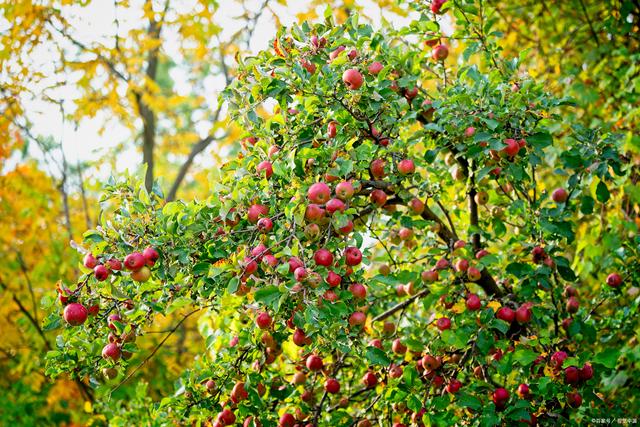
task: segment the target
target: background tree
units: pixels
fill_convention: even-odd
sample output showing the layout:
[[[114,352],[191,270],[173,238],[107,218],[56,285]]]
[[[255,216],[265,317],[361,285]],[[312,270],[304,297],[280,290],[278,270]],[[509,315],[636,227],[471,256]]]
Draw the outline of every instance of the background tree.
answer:
[[[637,358],[638,225],[622,214],[625,201],[637,203],[627,157],[620,156],[621,136],[576,121],[569,132],[560,121],[572,102],[550,95],[521,69],[523,59],[504,58],[496,43],[497,9],[479,2],[435,2],[429,5],[413,4],[420,16],[404,28],[376,30],[353,15],[341,26],[327,20],[280,30],[270,50],[242,60],[236,79],[224,92],[233,116],[249,132],[240,154],[212,176],[213,195],[204,201],[165,202],[158,192],[150,193],[134,179],[108,183],[102,205],[108,210],[100,227],[84,235],[84,246],[92,252],[64,308],[65,327],[48,357],[48,374],[70,373],[72,378],[95,384],[98,396],[116,396],[184,322],[196,315],[206,350],[182,373],[174,392],[153,396],[140,385],[127,401],[98,399],[100,410],[114,425],[147,422],[232,424],[237,419],[248,425],[384,425],[473,423],[479,425],[581,423],[605,412],[612,417],[627,417],[637,411],[636,381],[630,373]],[[580,224],[589,224],[604,205],[618,207],[600,218],[595,241],[606,249],[597,269],[581,270]],[[181,319],[150,352],[140,352],[135,337],[144,337],[158,314],[182,312]],[[434,15],[449,10],[455,30],[444,35]],[[62,306],[50,304],[47,328],[62,326]],[[455,43],[461,53],[457,64],[447,55]]]

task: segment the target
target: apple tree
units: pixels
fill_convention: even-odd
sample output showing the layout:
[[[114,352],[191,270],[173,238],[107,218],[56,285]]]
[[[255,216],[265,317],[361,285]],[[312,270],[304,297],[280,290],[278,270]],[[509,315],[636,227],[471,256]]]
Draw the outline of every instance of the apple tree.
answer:
[[[48,354],[48,375],[67,373],[101,390],[103,411],[115,425],[168,423],[261,426],[552,425],[577,425],[595,418],[629,418],[638,407],[638,380],[616,374],[637,361],[639,243],[636,224],[620,216],[602,218],[599,230],[581,230],[582,220],[595,216],[603,204],[622,203],[628,167],[617,135],[581,125],[559,126],[572,100],[554,98],[520,66],[520,58],[502,58],[489,8],[475,1],[413,4],[420,17],[401,29],[376,29],[353,16],[339,26],[329,20],[280,30],[268,51],[240,60],[238,76],[223,95],[233,117],[246,131],[239,154],[211,172],[211,194],[203,200],[165,202],[157,186],[149,193],[135,177],[106,183],[101,226],[84,234],[85,272],[75,284],[59,288],[60,305],[51,308],[46,327],[61,329],[56,348]],[[137,346],[159,317],[175,311],[198,317],[203,353],[188,366],[165,396],[146,396],[143,389],[129,402],[110,403],[107,397],[126,386],[155,352],[140,354]],[[593,244],[610,248],[599,270],[582,277],[575,273],[581,248],[576,246],[576,235],[593,232]],[[454,31],[443,31],[438,15],[449,9]],[[618,240],[598,241],[598,231],[618,230]]]

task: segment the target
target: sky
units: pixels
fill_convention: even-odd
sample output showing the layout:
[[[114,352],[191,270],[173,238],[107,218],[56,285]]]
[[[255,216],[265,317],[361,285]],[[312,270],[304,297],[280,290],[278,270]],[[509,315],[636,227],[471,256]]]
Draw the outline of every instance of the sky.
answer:
[[[111,122],[106,133],[100,135],[99,130],[106,118],[100,113],[95,119],[84,119],[78,124],[62,120],[61,108],[56,105],[36,99],[24,100],[33,126],[31,130],[35,135],[49,135],[62,142],[66,158],[71,165],[78,161],[99,160],[105,150],[109,150],[131,137],[129,131],[116,122]],[[116,30],[115,19],[117,15],[119,26],[119,34],[126,34],[131,27],[139,23],[140,16],[121,7],[115,8],[114,1],[95,0],[85,7],[67,7],[66,17],[73,25],[74,37],[89,45],[96,42],[111,43]],[[264,13],[257,23],[254,35],[250,44],[250,50],[254,53],[267,48],[276,31],[276,22],[270,13]],[[108,170],[103,167],[97,174],[105,177],[112,173],[137,168],[141,161],[141,152],[128,143],[129,150],[118,154],[117,171]],[[283,25],[289,25],[295,22],[297,13],[308,9],[309,0],[290,0],[287,7],[271,2]],[[220,0],[222,4],[215,19],[223,28],[223,36],[233,33],[239,25],[232,19],[242,11],[229,7],[224,7],[224,0]],[[213,76],[204,82],[208,102],[213,110],[217,104],[217,96],[223,84],[221,76]],[[36,53],[37,63],[35,67],[45,72],[52,72],[52,65],[56,60],[54,50],[42,49]],[[54,92],[55,98],[63,101],[62,105],[67,113],[73,110],[72,100],[77,93],[71,83]],[[189,88],[179,68],[175,67],[171,74],[177,92],[188,92]],[[357,2],[366,7],[367,13],[373,20],[374,25],[380,22],[381,16],[380,9],[369,0],[361,0]],[[162,48],[169,54],[177,49],[177,40],[171,33],[165,34],[166,42]],[[181,4],[188,6],[193,0],[174,0],[172,4],[177,8]],[[402,25],[411,20],[394,17],[391,21],[396,25]],[[73,75],[63,76],[58,75],[58,81],[73,81]],[[250,7],[257,9],[263,0],[249,1]],[[203,136],[207,135],[209,129],[201,128],[196,130]],[[206,156],[201,155],[195,162],[206,162]],[[142,0],[131,0],[132,5]],[[33,155],[37,157],[38,153],[34,151]]]

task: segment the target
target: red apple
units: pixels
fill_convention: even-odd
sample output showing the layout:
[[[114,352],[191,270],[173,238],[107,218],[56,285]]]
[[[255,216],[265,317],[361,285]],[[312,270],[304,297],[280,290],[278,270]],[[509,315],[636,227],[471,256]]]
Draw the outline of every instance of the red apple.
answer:
[[[449,50],[447,46],[442,44],[439,44],[433,48],[432,55],[433,59],[437,61],[441,61],[445,60],[448,56],[449,52]]]
[[[519,397],[523,399],[527,399],[530,395],[530,390],[528,384],[523,383],[518,386],[517,393]]]
[[[273,223],[271,219],[269,218],[262,218],[258,220],[257,224],[257,228],[260,232],[265,233],[267,233],[271,231],[273,227]]]
[[[346,265],[351,266],[355,266],[361,263],[362,259],[362,253],[358,248],[354,247],[347,247],[344,252],[345,261]]]
[[[324,217],[325,213],[325,211],[323,208],[316,204],[310,204],[306,207],[305,214],[305,220],[315,222],[320,220]]]
[[[402,342],[399,338],[397,338],[393,340],[392,345],[392,351],[397,354],[402,354],[406,353],[407,349],[407,348]]]
[[[355,90],[359,89],[362,85],[364,80],[362,75],[357,69],[353,68],[346,70],[343,74],[342,79],[345,84],[349,90]]]
[[[532,312],[529,305],[522,305],[516,310],[515,314],[515,318],[518,323],[523,324],[529,323],[531,319],[532,313]]]
[[[349,286],[349,290],[356,299],[363,299],[365,298],[367,294],[367,290],[365,286],[361,284],[357,283],[354,283]]]
[[[384,67],[382,63],[378,61],[375,61],[369,65],[367,69],[369,73],[373,75],[377,75]]]
[[[371,162],[370,166],[370,170],[372,175],[375,179],[380,179],[384,177],[386,173],[385,172],[385,161],[381,159],[376,159]]]
[[[74,326],[78,326],[84,323],[88,316],[88,312],[86,308],[82,304],[76,303],[71,303],[66,306],[63,312],[63,318],[69,325]]]
[[[140,269],[146,264],[146,260],[142,253],[134,252],[127,255],[124,260],[125,269],[134,271]]]
[[[567,353],[563,351],[557,351],[551,356],[550,363],[552,367],[558,370],[561,369],[564,362],[568,357]]]
[[[568,192],[563,188],[558,188],[553,191],[552,196],[552,200],[556,202],[557,203],[565,203],[567,200],[569,196]]]
[[[376,205],[380,207],[384,206],[387,200],[387,196],[385,192],[384,191],[379,189],[376,189],[371,192],[370,197],[371,201]]]
[[[508,307],[501,307],[496,313],[496,317],[509,323],[513,322],[515,318],[515,312],[511,309]]]
[[[326,210],[327,213],[332,214],[336,212],[337,211],[343,212],[346,208],[346,206],[343,201],[337,198],[333,198],[328,201],[325,206]]]
[[[320,204],[324,204],[329,200],[331,195],[331,191],[328,185],[322,182],[319,182],[314,184],[309,187],[307,195],[309,200],[313,203]]]
[[[328,124],[327,129],[327,134],[328,138],[335,138],[335,137],[337,134],[337,123],[334,121],[332,121]]]
[[[583,367],[579,369],[579,376],[580,380],[586,381],[592,378],[594,373],[593,368],[591,364],[587,362],[583,366]]]
[[[122,270],[122,263],[120,260],[113,258],[108,260],[108,267],[113,271],[118,271]]]
[[[436,325],[439,330],[443,331],[451,328],[451,320],[446,317],[442,317],[437,320]]]
[[[429,270],[426,270],[421,273],[421,277],[424,282],[428,283],[432,283],[438,280],[439,278],[439,274],[437,270],[433,269]]]
[[[623,281],[621,275],[617,273],[612,273],[607,276],[606,281],[607,285],[611,287],[617,288],[621,285]]]
[[[404,160],[400,161],[397,166],[399,173],[403,175],[413,174],[415,171],[415,165],[412,159],[404,159]]]
[[[83,265],[87,268],[92,269],[96,267],[98,263],[98,260],[94,257],[92,253],[87,253],[84,258],[83,261]]]
[[[582,403],[582,399],[581,395],[577,392],[571,392],[567,394],[567,401],[568,405],[574,408],[580,407]]]
[[[266,312],[262,311],[264,312],[260,312],[256,318],[255,322],[257,326],[261,329],[267,329],[271,326],[272,320],[271,316]]]
[[[260,204],[255,204],[250,206],[247,212],[247,218],[250,223],[254,224],[258,221],[260,217],[267,216],[269,210],[267,206]]]
[[[351,199],[355,191],[353,186],[351,182],[347,181],[344,181],[337,184],[335,189],[335,193],[338,198],[344,201]]]
[[[336,273],[332,271],[329,271],[326,278],[326,282],[328,283],[330,287],[336,287],[340,285],[342,277]]]
[[[469,294],[467,297],[465,304],[468,310],[473,311],[479,310],[481,307],[481,301],[478,295],[476,294]]]
[[[292,414],[288,413],[284,413],[284,414],[280,416],[279,420],[278,427],[293,427],[296,423],[295,417]]]
[[[376,386],[378,382],[377,376],[371,371],[367,371],[369,372],[365,373],[361,381],[365,388],[372,388]]]
[[[478,281],[481,277],[481,273],[479,269],[473,266],[472,266],[468,268],[467,272],[467,276],[469,280],[474,282]]]
[[[565,369],[564,374],[564,378],[566,383],[569,384],[576,384],[579,380],[580,379],[579,375],[579,371],[577,367],[573,366],[570,366]]]
[[[103,347],[102,353],[102,357],[106,359],[110,359],[113,361],[117,361],[121,356],[121,351],[119,346],[115,343],[110,343]]]
[[[318,371],[322,370],[324,366],[323,361],[319,356],[315,355],[309,355],[306,360],[306,367],[311,371]]]
[[[366,322],[366,315],[359,311],[355,311],[357,312],[352,313],[348,321],[351,327],[352,326],[360,326],[365,324]]]
[[[104,265],[100,264],[94,268],[94,274],[95,278],[99,281],[103,281],[106,280],[109,275],[109,271]]]
[[[314,256],[314,260],[317,265],[324,266],[329,266],[333,264],[333,256],[331,252],[327,249],[326,248],[322,248],[315,252]]]
[[[473,127],[467,127],[465,130],[464,135],[467,137],[471,137],[473,136],[475,132],[475,128]]]
[[[509,157],[511,158],[518,154],[520,147],[518,143],[513,139],[508,138],[503,142],[507,145],[500,152],[500,154],[504,157]]]
[[[262,161],[257,165],[256,170],[260,176],[264,175],[268,180],[273,174],[273,172],[272,163],[268,161]]]
[[[576,297],[572,296],[571,298],[570,296],[566,303],[566,310],[570,313],[575,313],[578,311],[579,307],[579,301]]]
[[[462,383],[458,380],[454,378],[450,380],[450,381],[446,388],[446,391],[451,394],[454,394],[458,392],[462,386]]]
[[[492,399],[495,405],[498,409],[503,409],[505,406],[509,398],[509,393],[506,389],[502,388],[499,388],[494,391],[492,395]]]
[[[329,378],[325,381],[324,386],[325,391],[330,394],[335,394],[339,392],[340,390],[340,384],[336,379],[332,378]]]

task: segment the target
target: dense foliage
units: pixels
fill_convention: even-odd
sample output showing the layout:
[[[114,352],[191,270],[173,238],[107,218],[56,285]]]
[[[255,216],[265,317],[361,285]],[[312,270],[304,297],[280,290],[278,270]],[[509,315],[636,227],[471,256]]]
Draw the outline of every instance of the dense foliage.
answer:
[[[132,358],[139,350],[136,343],[161,315],[182,312],[181,320],[196,316],[205,345],[171,389],[153,401],[142,383],[130,403],[99,400],[100,410],[114,425],[209,422],[217,426],[243,422],[247,425],[421,425],[580,424],[596,418],[629,418],[638,411],[637,380],[632,373],[637,360],[639,226],[623,215],[630,164],[620,152],[621,136],[579,122],[563,123],[574,102],[551,94],[520,65],[528,57],[504,57],[496,42],[494,9],[477,2],[418,5],[421,18],[402,28],[377,30],[354,15],[338,26],[330,20],[280,30],[270,50],[242,60],[235,80],[224,92],[233,117],[246,131],[240,155],[212,173],[211,195],[203,200],[165,202],[159,186],[149,192],[134,178],[107,183],[101,203],[105,211],[98,228],[84,234],[85,270],[75,283],[59,290],[61,304],[51,302],[44,329],[60,329],[55,349],[47,354],[47,375],[63,374],[89,382],[103,397],[118,391],[156,352]],[[435,15],[448,10],[454,19],[454,33],[445,36]],[[457,63],[447,56],[455,41],[466,41]],[[607,248],[593,254],[590,244]]]

